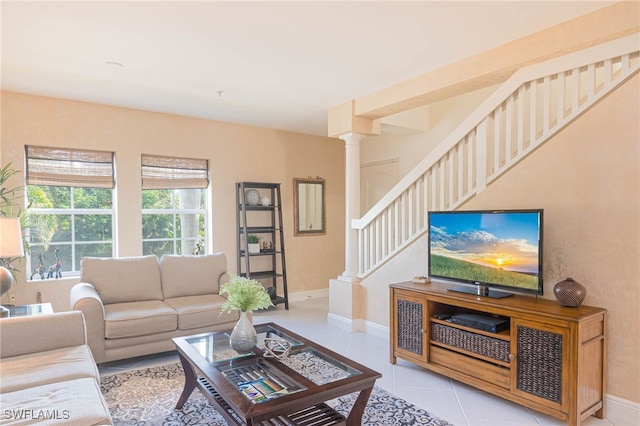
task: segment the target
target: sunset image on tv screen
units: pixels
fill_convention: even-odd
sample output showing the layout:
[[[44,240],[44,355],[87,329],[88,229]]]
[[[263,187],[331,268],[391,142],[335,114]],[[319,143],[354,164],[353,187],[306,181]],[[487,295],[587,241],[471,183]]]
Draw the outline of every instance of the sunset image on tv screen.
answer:
[[[539,216],[536,212],[496,213],[431,214],[430,219],[430,275],[446,278],[511,286],[535,290],[538,286],[539,254]]]

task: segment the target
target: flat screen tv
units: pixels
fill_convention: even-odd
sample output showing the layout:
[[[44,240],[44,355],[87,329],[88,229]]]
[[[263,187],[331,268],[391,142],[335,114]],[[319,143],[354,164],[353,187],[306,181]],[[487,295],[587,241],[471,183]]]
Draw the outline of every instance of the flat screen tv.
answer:
[[[467,284],[450,290],[497,298],[510,296],[515,292],[543,295],[542,262],[543,209],[530,210],[470,211],[451,211],[429,212],[428,263],[429,277]],[[508,290],[503,292],[494,289]]]

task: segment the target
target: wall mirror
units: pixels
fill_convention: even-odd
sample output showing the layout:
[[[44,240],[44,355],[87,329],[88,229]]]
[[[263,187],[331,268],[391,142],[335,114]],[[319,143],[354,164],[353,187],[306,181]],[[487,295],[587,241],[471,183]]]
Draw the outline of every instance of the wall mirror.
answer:
[[[294,236],[315,235],[321,235],[326,234],[325,193],[325,180],[321,178],[294,178]]]

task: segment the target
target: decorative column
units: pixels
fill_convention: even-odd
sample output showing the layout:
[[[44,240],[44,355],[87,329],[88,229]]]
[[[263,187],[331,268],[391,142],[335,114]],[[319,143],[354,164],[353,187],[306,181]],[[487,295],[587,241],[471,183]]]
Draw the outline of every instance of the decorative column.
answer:
[[[359,247],[357,231],[352,229],[352,220],[360,218],[360,142],[364,136],[381,134],[381,124],[379,119],[371,119],[357,116],[355,112],[355,100],[351,100],[329,110],[328,136],[337,137],[345,141],[346,156],[345,167],[345,271],[335,279],[329,279],[329,313],[327,319],[330,324],[350,330],[363,331],[367,306],[366,289],[361,284],[361,280],[358,276]]]
[[[357,277],[358,263],[358,238],[357,231],[352,228],[351,224],[353,219],[360,219],[360,142],[365,135],[354,133],[348,133],[340,136],[340,139],[345,141],[346,155],[345,202],[345,270],[342,275],[337,278],[341,281],[350,282],[357,282],[361,280]]]

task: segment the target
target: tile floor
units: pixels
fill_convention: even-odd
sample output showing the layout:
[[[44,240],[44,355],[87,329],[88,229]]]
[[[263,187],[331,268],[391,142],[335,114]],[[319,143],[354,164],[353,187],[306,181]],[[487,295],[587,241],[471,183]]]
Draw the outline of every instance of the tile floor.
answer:
[[[377,385],[410,402],[457,426],[549,426],[567,424],[546,415],[541,414],[434,373],[427,371],[408,362],[399,360],[395,366],[389,363],[389,340],[367,334],[348,332],[327,324],[328,298],[318,298],[299,302],[291,302],[288,312],[281,304],[278,310],[256,313],[254,317],[254,323],[275,322],[326,347],[351,358],[381,373],[383,377],[376,382]],[[177,355],[173,352],[102,364],[99,366],[102,375],[133,368],[141,368],[177,360]],[[586,426],[613,426],[609,421],[591,417],[582,423]]]

